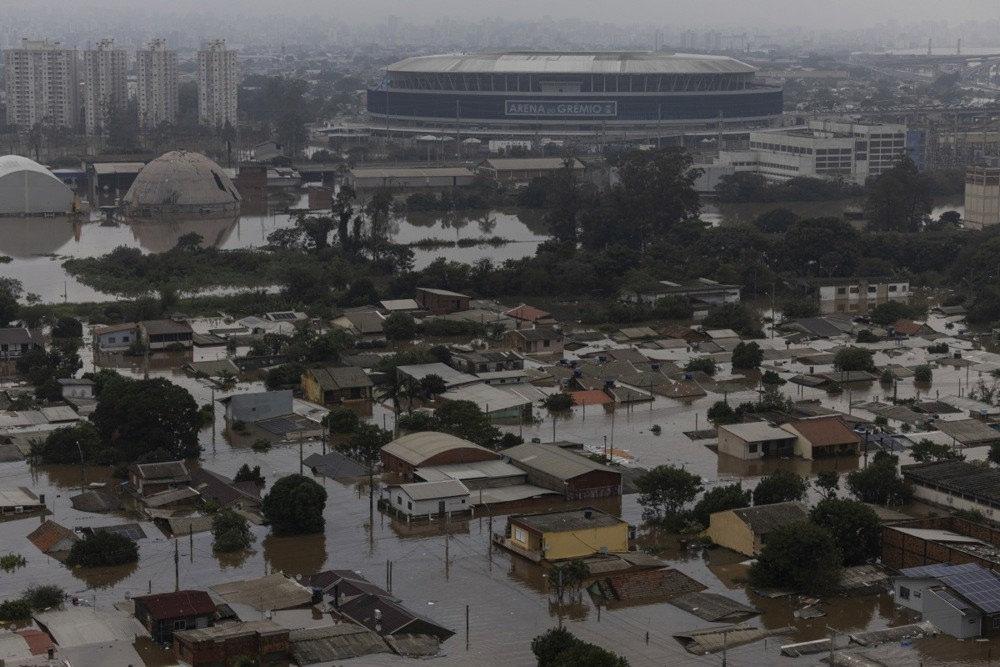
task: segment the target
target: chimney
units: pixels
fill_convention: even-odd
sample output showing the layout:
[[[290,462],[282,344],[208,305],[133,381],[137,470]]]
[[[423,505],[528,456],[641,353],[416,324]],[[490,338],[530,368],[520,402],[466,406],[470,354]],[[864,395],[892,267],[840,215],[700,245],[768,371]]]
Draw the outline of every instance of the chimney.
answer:
[[[340,606],[339,583],[334,585],[333,592],[334,608],[339,610]]]
[[[593,518],[593,511],[589,508],[585,509],[584,510],[584,515],[585,519],[589,520]]]

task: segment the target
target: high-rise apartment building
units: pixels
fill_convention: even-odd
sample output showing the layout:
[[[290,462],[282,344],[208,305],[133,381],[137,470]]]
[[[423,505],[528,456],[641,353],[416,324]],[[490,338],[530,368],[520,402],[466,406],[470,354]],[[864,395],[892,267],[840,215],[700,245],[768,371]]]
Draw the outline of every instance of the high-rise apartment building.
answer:
[[[58,42],[22,39],[21,46],[4,51],[4,68],[6,84],[8,122],[24,129],[40,124],[76,128],[79,124],[79,87],[77,50],[63,48]]]
[[[84,106],[85,128],[88,135],[102,134],[107,132],[112,117],[116,111],[124,110],[128,106],[127,82],[127,55],[125,50],[114,48],[114,40],[105,38],[98,43],[97,48],[84,51]]]
[[[145,129],[154,128],[163,123],[176,123],[178,108],[178,82],[177,53],[167,48],[165,39],[154,39],[148,44],[146,49],[138,51],[136,60],[137,72],[137,99],[140,126]]]
[[[236,50],[227,50],[225,40],[214,40],[205,45],[198,53],[199,115],[199,122],[204,125],[219,126],[229,123],[235,127],[237,123],[237,96],[239,76]]]

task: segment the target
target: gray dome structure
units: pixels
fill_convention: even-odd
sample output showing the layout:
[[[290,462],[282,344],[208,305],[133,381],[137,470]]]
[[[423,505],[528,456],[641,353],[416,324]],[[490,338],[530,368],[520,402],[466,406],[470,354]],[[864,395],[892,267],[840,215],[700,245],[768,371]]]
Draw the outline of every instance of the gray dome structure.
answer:
[[[218,217],[234,215],[238,213],[242,199],[232,181],[214,161],[199,153],[183,151],[172,151],[161,156],[143,167],[125,196],[124,203],[128,213],[137,217]]]
[[[65,215],[73,212],[74,194],[64,183],[43,166],[28,158],[16,155],[0,156],[0,217],[15,216],[32,216]]]

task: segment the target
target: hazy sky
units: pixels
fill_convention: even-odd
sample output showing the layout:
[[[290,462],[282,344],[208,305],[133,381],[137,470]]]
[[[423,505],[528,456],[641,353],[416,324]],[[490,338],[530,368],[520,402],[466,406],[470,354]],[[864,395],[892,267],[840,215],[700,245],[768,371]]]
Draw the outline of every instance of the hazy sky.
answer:
[[[205,11],[218,15],[220,10],[235,10],[237,16],[256,14],[277,14],[295,11],[328,16],[339,22],[376,23],[391,14],[418,22],[430,22],[443,18],[474,20],[485,18],[530,19],[548,15],[556,18],[563,16],[622,24],[644,22],[698,26],[742,27],[797,26],[820,29],[856,28],[894,19],[903,24],[929,20],[947,21],[953,24],[971,20],[1000,19],[1000,0],[214,0],[210,4],[200,0],[75,0],[69,3],[50,0],[0,0],[0,18],[20,10],[35,11],[50,6],[60,12],[126,9],[133,15],[142,11],[187,13]]]

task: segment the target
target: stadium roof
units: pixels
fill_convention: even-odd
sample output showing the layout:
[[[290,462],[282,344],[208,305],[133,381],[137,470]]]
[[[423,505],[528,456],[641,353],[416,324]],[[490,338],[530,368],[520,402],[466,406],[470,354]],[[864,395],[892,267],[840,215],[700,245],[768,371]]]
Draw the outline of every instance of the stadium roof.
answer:
[[[406,59],[388,66],[388,72],[413,73],[483,73],[506,74],[545,73],[560,74],[749,74],[755,71],[750,65],[729,57],[687,54],[673,54],[653,52],[507,52],[503,53],[457,54],[421,56]]]

